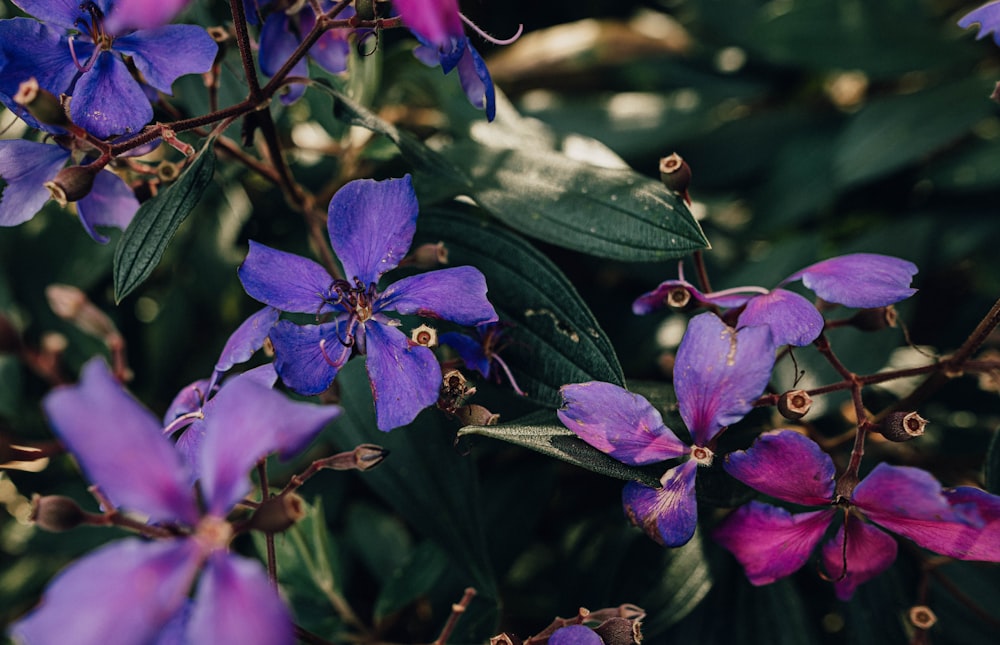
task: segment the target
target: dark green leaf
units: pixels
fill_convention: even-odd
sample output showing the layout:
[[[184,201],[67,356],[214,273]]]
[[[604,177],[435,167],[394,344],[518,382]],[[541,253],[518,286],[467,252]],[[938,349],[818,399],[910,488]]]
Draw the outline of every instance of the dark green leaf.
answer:
[[[418,221],[420,235],[429,241],[443,240],[449,250],[450,263],[454,265],[470,264],[480,269],[486,277],[489,290],[488,296],[503,320],[514,324],[507,332],[511,342],[500,354],[511,367],[520,385],[531,397],[552,407],[562,405],[558,390],[563,384],[596,380],[623,385],[624,377],[611,343],[572,285],[554,264],[522,239],[498,227],[452,212],[435,209],[422,213]]]
[[[346,516],[347,535],[354,550],[378,581],[385,583],[406,560],[411,549],[410,534],[397,516],[368,504],[359,503],[351,506]]]
[[[374,614],[376,621],[380,620],[397,612],[431,590],[445,572],[449,564],[449,558],[434,542],[424,541],[412,551],[404,564],[393,572],[380,591],[374,607]]]
[[[713,577],[703,554],[701,532],[697,531],[689,543],[674,549],[660,549],[655,566],[646,569],[647,577],[652,578],[640,587],[647,590],[637,603],[649,613],[643,624],[644,631],[651,635],[660,633],[681,620],[693,611],[708,594],[713,585]]]
[[[583,441],[560,423],[553,412],[541,412],[510,423],[487,426],[466,426],[459,430],[459,436],[480,435],[518,445],[567,462],[603,475],[629,481],[639,481],[650,486],[659,487],[658,476],[664,472],[662,468],[645,469],[626,465],[601,452]]]
[[[986,489],[993,494],[1000,494],[1000,432],[994,432],[988,448],[985,463],[985,479]]]
[[[176,182],[154,198],[143,204],[124,233],[115,250],[113,270],[116,302],[120,302],[149,276],[159,262],[168,244],[180,225],[197,204],[212,180],[215,167],[214,140],[208,140],[191,165]]]

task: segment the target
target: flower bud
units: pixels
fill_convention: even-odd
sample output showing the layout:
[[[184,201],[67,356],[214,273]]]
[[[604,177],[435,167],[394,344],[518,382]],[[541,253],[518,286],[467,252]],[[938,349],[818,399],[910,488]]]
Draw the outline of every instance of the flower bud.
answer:
[[[919,629],[928,630],[937,622],[937,618],[933,611],[928,607],[924,605],[917,605],[910,608],[908,615],[910,622]]]
[[[60,532],[72,529],[87,522],[87,515],[74,500],[63,496],[42,496],[35,494],[32,499],[32,504],[30,520],[45,530],[52,532]]]
[[[801,419],[809,412],[813,399],[803,390],[798,389],[785,392],[779,398],[777,405],[779,413],[786,419],[795,421]]]
[[[606,620],[597,627],[593,629],[601,638],[605,645],[636,645],[641,642],[642,638],[638,621],[634,621],[620,617],[616,617]]]
[[[908,441],[923,434],[927,421],[915,412],[894,412],[885,417],[878,427],[878,431],[889,440],[896,442]]]
[[[692,176],[691,170],[687,163],[675,152],[670,155],[660,159],[659,165],[660,177],[662,182],[667,188],[680,194],[689,205],[691,200],[688,195],[688,190]]]
[[[65,110],[59,98],[39,86],[37,80],[33,77],[20,83],[17,93],[13,97],[13,101],[24,108],[39,122],[47,125],[58,126],[66,126],[70,123]]]
[[[848,323],[858,329],[865,331],[877,331],[889,327],[895,328],[898,317],[895,308],[891,305],[888,306],[868,309],[862,309],[849,319]]]
[[[64,207],[70,202],[75,202],[87,196],[92,189],[97,173],[103,169],[92,165],[84,165],[82,166],[68,166],[59,171],[53,179],[44,184],[51,194],[51,198]]]
[[[415,267],[422,269],[433,269],[448,263],[448,252],[447,248],[443,242],[432,243],[419,245],[410,255],[410,260]]]
[[[485,426],[496,425],[499,420],[499,415],[491,412],[483,406],[475,404],[468,404],[457,409],[455,413],[459,420],[462,426]]]
[[[268,499],[261,503],[247,523],[247,528],[268,533],[278,533],[284,531],[306,516],[303,498],[294,493],[286,493]]]
[[[120,334],[110,317],[91,302],[83,291],[71,285],[59,284],[50,284],[44,291],[50,307],[57,316],[71,323],[88,335],[104,340],[120,338]]]

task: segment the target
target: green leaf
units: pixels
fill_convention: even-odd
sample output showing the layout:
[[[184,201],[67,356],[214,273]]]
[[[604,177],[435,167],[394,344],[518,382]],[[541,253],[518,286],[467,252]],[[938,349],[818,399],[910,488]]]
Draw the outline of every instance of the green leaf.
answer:
[[[173,184],[154,198],[141,205],[133,220],[124,232],[115,250],[113,268],[115,299],[118,304],[148,277],[159,262],[167,246],[180,225],[197,204],[213,178],[215,166],[214,140],[209,139],[185,173]]]
[[[434,542],[424,541],[413,550],[404,564],[395,570],[379,592],[373,612],[377,622],[401,610],[418,598],[428,593],[435,585],[448,568],[450,558]]]
[[[644,575],[646,583],[636,588],[647,590],[637,603],[649,612],[642,628],[649,635],[661,633],[687,616],[705,599],[713,585],[713,577],[703,553],[702,532],[698,530],[688,543],[675,549],[660,548],[655,560],[657,565],[637,572]]]
[[[346,532],[351,545],[362,561],[377,580],[384,583],[404,564],[412,547],[410,534],[398,517],[372,505],[358,502],[349,508],[346,519]]]
[[[511,342],[502,351],[502,357],[510,366],[519,384],[533,399],[553,407],[561,405],[560,388],[563,384],[598,380],[624,385],[624,376],[610,341],[571,283],[551,261],[518,236],[473,217],[439,209],[424,211],[418,219],[418,234],[428,241],[444,241],[449,251],[450,265],[474,265],[486,275],[490,298],[502,320],[513,324],[506,334]]]
[[[458,436],[480,435],[518,445],[584,468],[603,475],[629,481],[638,481],[653,487],[659,487],[659,476],[663,473],[663,468],[637,468],[620,462],[592,447],[562,425],[554,413],[546,411],[527,416],[514,422],[489,426],[467,426],[459,429]]]

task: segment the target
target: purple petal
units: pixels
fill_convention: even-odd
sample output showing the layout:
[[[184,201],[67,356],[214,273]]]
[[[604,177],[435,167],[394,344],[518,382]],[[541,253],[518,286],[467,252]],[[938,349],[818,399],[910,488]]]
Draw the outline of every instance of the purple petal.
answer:
[[[834,538],[825,544],[822,550],[822,557],[827,576],[833,580],[836,596],[843,601],[849,601],[856,588],[861,584],[876,577],[888,569],[897,556],[897,543],[892,537],[870,524],[854,516],[849,516]],[[847,528],[846,546],[845,543],[845,524]]]
[[[994,40],[1000,46],[1000,37],[996,32],[1000,24],[1000,1],[995,1],[986,4],[979,8],[967,14],[959,20],[957,24],[965,30],[977,22],[980,26],[976,38],[980,39],[994,32]]]
[[[746,306],[739,316],[739,324],[740,328],[758,325],[769,327],[772,334],[772,341],[775,346],[787,345],[802,346],[812,343],[822,332],[825,320],[812,303],[802,296],[787,290],[777,288],[768,293],[754,297],[747,301]]]
[[[75,86],[69,112],[73,122],[99,138],[105,139],[115,135],[136,133],[152,120],[153,112],[148,99],[139,84],[132,76],[124,62],[111,53],[103,52],[98,57],[92,68],[81,75]]]
[[[199,565],[197,546],[193,540],[183,539],[146,542],[133,537],[104,546],[64,569],[49,585],[39,606],[11,627],[11,635],[21,643],[73,643],[77,645],[104,645],[108,643],[149,643],[183,605]]]
[[[940,484],[932,475],[920,469],[879,463],[858,485],[853,492],[852,501],[872,521],[933,551],[954,557],[961,558],[972,549],[979,527],[970,526],[969,519],[953,509]]]
[[[112,7],[110,14],[105,18],[105,26],[111,34],[122,34],[127,30],[147,30],[167,24],[189,4],[191,0],[118,0]]]
[[[289,321],[280,321],[271,329],[269,337],[274,347],[275,354],[274,367],[286,386],[303,395],[320,394],[329,388],[339,370],[352,354],[353,346],[348,344],[348,320],[344,317],[333,322],[319,325],[297,325]]]
[[[337,256],[343,264],[344,272],[349,282],[359,281],[365,286],[378,282],[381,275],[396,267],[409,249],[415,230],[418,205],[409,174],[402,178],[382,181],[368,180],[354,180],[342,187],[333,197],[329,205],[328,226],[330,239]]]
[[[255,299],[282,311],[318,314],[335,310],[330,303],[338,299],[333,291],[333,280],[327,271],[318,263],[297,255],[277,250],[250,240],[248,256],[238,269],[238,274],[246,292]]]
[[[289,613],[259,562],[217,551],[208,560],[195,597],[195,607],[190,619],[187,635],[189,643],[238,643],[242,645],[291,645],[295,642],[292,621]]]
[[[424,40],[441,49],[447,48],[454,38],[464,37],[464,28],[459,13],[458,0],[393,0],[393,5],[399,13],[404,25]]]
[[[784,509],[754,501],[731,513],[713,533],[713,537],[725,548],[731,552],[744,568],[749,581],[756,586],[768,584],[791,574],[803,566],[828,526],[834,514],[834,509],[793,514]]]
[[[171,86],[176,79],[186,74],[203,73],[210,70],[218,50],[218,45],[204,28],[194,25],[168,25],[157,28],[141,30],[115,39],[114,50],[131,57],[147,84],[167,94],[171,94]],[[118,6],[129,3],[118,2]]]
[[[458,332],[447,332],[439,335],[439,344],[447,345],[456,351],[467,368],[476,371],[486,379],[491,375],[491,358],[486,355],[483,344],[480,340]]]
[[[714,314],[706,313],[695,317],[691,320],[677,353],[674,371],[674,382],[682,418],[690,431],[696,445],[704,446],[715,437],[722,428],[738,421],[751,410],[754,399],[762,393],[769,380],[774,361],[774,351],[769,330],[764,327],[747,327],[735,332]]]
[[[859,253],[832,258],[810,266],[790,276],[784,282],[801,279],[804,285],[824,300],[854,308],[872,308],[886,306],[900,301],[914,294],[917,290],[909,287],[912,278],[918,271],[917,266],[908,261],[893,257],[875,254]]]
[[[548,639],[548,645],[605,645],[600,636],[592,629],[583,625],[570,625],[556,630]]]
[[[186,414],[196,412],[202,408],[210,392],[210,379],[200,379],[183,388],[174,398],[163,418],[163,425],[167,426],[176,419]]]
[[[75,29],[79,27],[74,22],[85,15],[80,8],[80,3],[75,0],[18,0],[15,4],[25,12],[41,21],[69,29]]]
[[[697,524],[697,504],[695,494],[695,486],[697,462],[689,460],[667,471],[661,479],[662,488],[652,488],[636,482],[628,482],[623,490],[623,506],[632,523],[641,528],[655,541],[668,547],[676,547],[687,543],[693,537]]]
[[[216,372],[225,372],[237,364],[245,362],[251,358],[253,354],[263,346],[273,326],[278,320],[280,313],[278,309],[271,307],[265,307],[247,318],[228,339],[214,368]]]
[[[727,473],[756,490],[775,498],[802,505],[821,506],[831,504],[835,488],[835,468],[831,459],[815,442],[796,432],[789,430],[778,430],[763,433],[749,449],[728,454],[724,466]]]
[[[1000,561],[1000,497],[972,487],[959,487],[944,491],[945,498],[969,525],[970,538],[966,538],[968,544],[960,554],[951,553],[952,557],[963,559],[995,562]]]
[[[302,450],[340,411],[339,406],[314,404],[294,401],[244,375],[227,381],[216,395],[204,407],[204,436],[198,461],[201,487],[209,513],[222,517],[251,489],[248,474],[259,459],[277,451],[286,458]]]
[[[684,280],[667,280],[658,285],[654,290],[641,295],[632,303],[632,312],[637,315],[644,315],[663,308],[669,305],[668,298],[672,292],[678,289],[685,289],[693,300],[701,304],[708,304],[709,302],[701,292],[693,285]]]
[[[79,462],[90,481],[98,486],[111,501],[128,509],[145,513],[154,521],[182,521],[193,525],[199,516],[187,472],[170,442],[161,436],[159,422],[114,380],[102,358],[95,358],[87,362],[82,371],[79,385],[55,388],[43,401],[44,408],[56,432]]]
[[[377,425],[380,430],[387,431],[410,423],[421,410],[436,403],[441,384],[441,369],[433,352],[424,346],[412,344],[406,336],[395,327],[370,320],[366,325],[366,340],[367,350],[366,365],[375,403]]]
[[[557,413],[563,424],[590,445],[624,463],[631,465],[644,465],[678,457],[688,453],[689,449],[663,422],[660,413],[644,398],[613,384],[596,382],[566,385],[560,389],[565,404]]]
[[[9,97],[16,95],[20,83],[34,77],[42,88],[57,96],[69,90],[77,71],[65,38],[55,29],[29,18],[14,18],[0,21],[0,60],[4,60],[0,78],[0,94]],[[40,124],[21,107],[10,104],[10,108],[34,127]],[[84,56],[83,52],[91,50],[89,45],[81,42],[82,47],[77,50],[79,55]],[[78,12],[78,3],[72,2]],[[53,128],[41,126],[45,131]]]
[[[466,40],[465,50],[457,65],[461,85],[471,104],[478,109],[485,110],[488,121],[492,121],[495,117],[496,108],[495,99],[495,89],[487,67],[481,56]]]
[[[332,74],[336,74],[346,71],[350,50],[350,44],[348,40],[353,30],[349,29],[331,29],[324,33],[309,50],[309,56],[326,71]],[[315,26],[315,14],[310,6],[306,6],[299,15],[301,33],[307,33]],[[356,15],[353,7],[348,6],[337,15],[338,19],[348,19]]]
[[[290,17],[283,12],[278,11],[268,16],[261,30],[259,55],[258,59],[262,72],[268,76],[273,76],[289,58],[301,42],[299,36],[293,31]],[[285,92],[281,98],[282,102],[287,105],[298,99],[304,92],[304,86],[297,84],[292,86],[286,86]],[[304,56],[297,62],[289,73],[289,76],[308,77],[308,62]]]
[[[459,266],[406,277],[388,286],[376,303],[376,311],[395,311],[402,315],[416,315],[448,320],[461,325],[469,326],[497,321],[497,314],[486,297],[487,289],[485,278],[479,270],[470,266]]]
[[[0,226],[14,226],[29,220],[43,207],[50,197],[49,190],[43,185],[56,175],[69,158],[70,152],[58,146],[39,143],[20,139],[0,141],[0,176],[7,184],[0,194]]]
[[[120,177],[109,171],[101,171],[95,176],[93,188],[89,194],[77,202],[77,210],[81,223],[87,232],[94,240],[103,244],[109,241],[107,237],[97,233],[95,227],[100,226],[113,227],[123,231],[132,220],[139,207],[139,203],[132,190]]]

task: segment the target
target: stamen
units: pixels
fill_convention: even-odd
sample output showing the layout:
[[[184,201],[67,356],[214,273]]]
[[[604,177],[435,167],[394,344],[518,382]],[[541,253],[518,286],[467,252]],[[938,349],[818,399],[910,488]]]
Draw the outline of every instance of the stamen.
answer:
[[[508,45],[513,43],[523,34],[523,24],[519,24],[517,32],[511,37],[507,39],[499,39],[488,34],[480,28],[463,14],[459,13],[459,15],[463,22],[471,28],[476,33],[486,41],[498,45]]]
[[[88,60],[85,65],[81,65],[75,51],[74,42],[74,36],[69,36],[68,41],[72,59],[74,64],[81,73],[87,72],[92,68],[97,56],[101,50],[96,48]]]
[[[511,385],[516,393],[521,396],[527,396],[527,393],[520,388],[509,368],[500,356],[494,354],[492,357],[505,373]]]
[[[193,422],[195,420],[204,418],[202,411],[198,409],[198,411],[187,413],[176,418],[163,428],[162,434],[165,436],[169,436]]]

